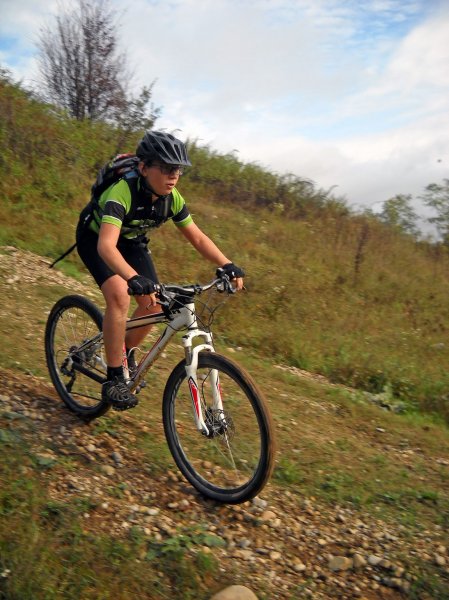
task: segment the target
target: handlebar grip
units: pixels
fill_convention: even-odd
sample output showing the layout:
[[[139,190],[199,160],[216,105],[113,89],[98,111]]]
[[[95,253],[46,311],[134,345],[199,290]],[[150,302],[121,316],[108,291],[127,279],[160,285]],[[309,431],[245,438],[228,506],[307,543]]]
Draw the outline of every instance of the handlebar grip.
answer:
[[[128,295],[132,296],[141,295],[152,295],[150,294],[138,294],[135,292],[129,287],[128,287],[127,291]],[[157,295],[161,292],[161,287],[158,283],[157,285],[156,283],[154,292],[151,292]]]

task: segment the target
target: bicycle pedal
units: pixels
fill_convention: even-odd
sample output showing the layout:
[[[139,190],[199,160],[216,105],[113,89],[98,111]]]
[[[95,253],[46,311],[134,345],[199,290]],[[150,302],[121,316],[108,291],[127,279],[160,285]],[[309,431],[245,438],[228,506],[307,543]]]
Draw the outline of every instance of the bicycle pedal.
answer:
[[[146,388],[146,382],[144,381],[142,381],[136,388],[134,391],[135,394],[138,394],[145,386]]]

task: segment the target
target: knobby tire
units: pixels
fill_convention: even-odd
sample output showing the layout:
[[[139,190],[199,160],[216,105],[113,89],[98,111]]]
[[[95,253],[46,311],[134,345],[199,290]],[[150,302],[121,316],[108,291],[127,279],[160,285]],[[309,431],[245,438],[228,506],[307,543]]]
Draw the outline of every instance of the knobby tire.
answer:
[[[258,494],[266,484],[273,470],[275,450],[273,423],[265,401],[249,374],[233,361],[216,353],[200,352],[197,373],[203,411],[210,416],[210,399],[208,390],[211,370],[215,370],[219,375],[223,401],[223,408],[226,426],[221,428],[217,426],[218,433],[212,439],[204,436],[197,429],[193,419],[192,406],[184,360],[177,365],[168,379],[163,396],[163,424],[168,445],[177,466],[186,479],[204,496],[221,503],[236,504],[249,500]],[[219,416],[214,424],[220,423]]]
[[[75,354],[72,349],[80,346],[83,341],[102,331],[103,315],[96,305],[85,297],[74,295],[70,295],[62,298],[55,304],[50,313],[47,321],[45,333],[45,349],[47,365],[51,379],[58,394],[68,408],[84,420],[91,420],[104,414],[110,408],[110,404],[101,399],[101,384],[78,370],[69,367],[70,361],[74,359],[85,370],[93,373],[98,378],[104,377],[105,373],[94,362],[96,356],[92,356],[87,353]],[[100,355],[103,349],[102,342],[96,351],[96,355]]]

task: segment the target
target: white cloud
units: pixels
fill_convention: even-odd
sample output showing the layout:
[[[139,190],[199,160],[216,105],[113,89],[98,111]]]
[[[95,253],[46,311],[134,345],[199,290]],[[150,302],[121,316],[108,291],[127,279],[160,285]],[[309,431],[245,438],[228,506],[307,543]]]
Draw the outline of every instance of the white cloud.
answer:
[[[0,35],[15,37],[24,46],[31,45],[39,27],[45,19],[49,18],[56,12],[58,4],[57,0],[23,0],[19,3],[15,3],[8,0],[0,0],[0,12],[1,16],[0,25]]]
[[[137,1],[125,15],[124,28],[133,34],[133,41],[130,52],[136,59],[141,77],[148,81],[158,75],[161,85],[183,86],[187,91],[206,89],[223,98],[224,109],[230,102],[236,104],[246,100],[252,102],[258,99],[266,103],[283,94],[302,92],[311,95],[322,78],[322,64],[326,55],[320,44],[319,33],[315,35],[310,23],[305,20],[288,23],[269,22],[269,13],[247,3],[236,4],[227,0],[217,0],[213,3],[186,0],[174,8],[166,4],[150,5],[143,0]],[[135,19],[135,15],[141,15],[138,23]]]
[[[0,0],[0,63],[6,66],[12,70],[15,78],[31,84],[36,75],[35,45],[41,26],[57,11],[58,0],[24,0],[19,3],[12,2],[8,0]]]

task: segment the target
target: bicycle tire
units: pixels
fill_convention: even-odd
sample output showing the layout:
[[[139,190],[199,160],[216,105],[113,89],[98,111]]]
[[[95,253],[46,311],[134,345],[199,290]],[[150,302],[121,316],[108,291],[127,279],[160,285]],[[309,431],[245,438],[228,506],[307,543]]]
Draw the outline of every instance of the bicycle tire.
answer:
[[[184,359],[174,368],[165,387],[163,399],[163,421],[165,434],[170,451],[177,466],[185,478],[204,496],[220,503],[237,504],[250,500],[260,492],[270,478],[274,465],[275,450],[274,429],[271,416],[263,396],[248,373],[233,361],[215,353],[201,352],[198,359],[197,376],[203,411],[211,424],[226,423],[215,428],[219,432],[207,438],[197,430],[192,413],[192,406]],[[208,393],[210,374],[214,370],[218,373],[224,413],[222,421],[211,416]],[[251,458],[252,451],[256,455]],[[243,456],[236,454],[242,452]]]
[[[91,420],[104,414],[110,408],[110,404],[101,398],[101,382],[106,376],[106,365],[102,357],[103,345],[102,341],[95,346],[83,352],[77,353],[76,349],[86,340],[102,331],[103,315],[96,305],[85,297],[76,295],[70,295],[62,298],[54,305],[48,317],[45,332],[45,346],[46,360],[51,380],[58,394],[68,408],[74,413],[85,420]],[[84,373],[73,366],[75,360]]]

